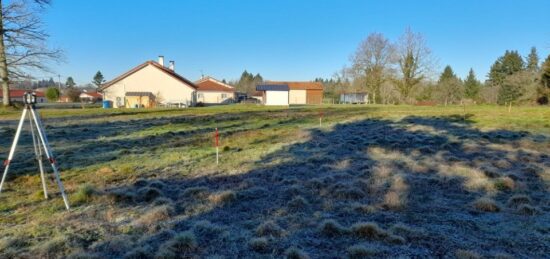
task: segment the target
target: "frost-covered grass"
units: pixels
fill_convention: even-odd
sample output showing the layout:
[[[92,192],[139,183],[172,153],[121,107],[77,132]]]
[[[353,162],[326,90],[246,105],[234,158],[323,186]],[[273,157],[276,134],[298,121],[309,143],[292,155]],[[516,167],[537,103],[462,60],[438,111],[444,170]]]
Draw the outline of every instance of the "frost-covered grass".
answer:
[[[67,213],[51,177],[48,182],[51,199],[44,200],[35,164],[30,153],[30,136],[25,135],[0,199],[0,257],[52,257],[79,256],[117,257],[224,256],[231,258],[272,256],[297,258],[342,257],[397,257],[401,255],[416,257],[543,257],[550,253],[550,195],[550,158],[547,154],[550,147],[550,109],[538,107],[513,107],[510,114],[505,107],[484,106],[451,107],[375,106],[334,105],[319,107],[266,107],[251,105],[233,105],[190,109],[126,110],[79,109],[73,110],[41,110],[73,208]],[[0,109],[0,158],[7,156],[19,111]],[[220,164],[216,166],[212,137],[215,127],[220,129]],[[319,109],[324,110],[323,126],[319,127]]]

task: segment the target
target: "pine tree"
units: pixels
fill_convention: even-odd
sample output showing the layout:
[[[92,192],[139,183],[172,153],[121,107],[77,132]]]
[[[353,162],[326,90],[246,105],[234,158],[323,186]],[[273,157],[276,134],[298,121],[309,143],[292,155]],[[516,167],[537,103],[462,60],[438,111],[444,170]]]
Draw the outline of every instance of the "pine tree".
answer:
[[[105,82],[104,77],[100,71],[97,71],[97,72],[94,77],[92,82],[95,86],[99,88],[100,86],[101,88],[101,85]]]
[[[467,98],[475,100],[479,97],[479,93],[481,89],[481,83],[478,81],[472,68],[471,68],[467,77],[465,81],[464,82],[464,96]]]
[[[527,70],[533,72],[537,72],[539,69],[539,59],[536,48],[532,46],[531,51],[527,58]]]
[[[65,87],[71,88],[76,86],[76,84],[73,78],[69,76],[66,81],[65,85],[67,86]]]
[[[496,86],[501,85],[506,77],[513,74],[525,70],[525,64],[520,54],[516,51],[511,51],[507,50],[503,56],[499,57],[491,67],[488,77],[491,85]]]

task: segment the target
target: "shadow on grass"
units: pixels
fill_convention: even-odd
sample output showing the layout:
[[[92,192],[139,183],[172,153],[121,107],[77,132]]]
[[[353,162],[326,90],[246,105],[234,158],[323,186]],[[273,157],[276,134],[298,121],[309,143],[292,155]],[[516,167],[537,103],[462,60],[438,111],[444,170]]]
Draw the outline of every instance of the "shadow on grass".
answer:
[[[123,257],[129,251],[147,256],[176,250],[176,254],[187,256],[223,255],[231,258],[254,257],[280,257],[289,253],[288,248],[295,247],[294,252],[306,254],[313,258],[334,258],[359,253],[364,256],[395,257],[402,255],[416,257],[438,257],[455,256],[456,251],[469,251],[485,256],[507,254],[518,257],[543,257],[550,253],[548,242],[549,222],[548,184],[542,176],[550,165],[550,157],[533,146],[538,142],[547,142],[547,138],[514,131],[480,131],[460,116],[438,117],[411,117],[399,120],[371,119],[336,125],[331,130],[311,129],[308,139],[267,155],[257,162],[256,169],[236,175],[224,174],[191,178],[163,178],[162,174],[155,179],[140,179],[130,185],[106,189],[104,196],[112,202],[120,219],[98,224],[109,233],[80,247],[84,253],[110,257]],[[159,140],[134,139],[129,142],[118,142],[113,148],[140,143],[161,148],[166,140],[179,134],[163,133]],[[525,203],[531,210],[508,203],[520,194],[528,195]],[[150,127],[168,122],[142,120],[135,122]],[[497,209],[480,206],[480,198],[493,204]],[[77,218],[71,224],[81,223],[87,219]],[[275,123],[257,127],[278,127]],[[196,133],[204,133],[208,129],[200,128]],[[227,120],[245,118],[235,115]],[[213,118],[206,116],[204,122]],[[84,224],[80,228],[91,227]],[[123,128],[132,126],[118,125]]]

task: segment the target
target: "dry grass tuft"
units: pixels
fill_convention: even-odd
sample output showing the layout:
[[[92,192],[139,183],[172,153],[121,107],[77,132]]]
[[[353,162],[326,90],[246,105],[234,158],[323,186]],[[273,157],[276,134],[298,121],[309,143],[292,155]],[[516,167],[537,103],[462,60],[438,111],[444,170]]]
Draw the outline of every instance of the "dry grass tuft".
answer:
[[[157,258],[178,258],[187,256],[198,248],[198,246],[195,235],[190,231],[186,231],[178,234],[171,239],[162,244],[158,251],[156,255]]]
[[[405,204],[400,194],[396,191],[389,191],[384,195],[384,199],[383,206],[388,209],[395,210],[399,210],[403,208]]]
[[[133,202],[136,198],[136,194],[132,191],[126,188],[122,188],[120,189],[116,189],[108,193],[108,197],[109,197],[112,203],[126,203]]]
[[[319,226],[319,231],[325,235],[330,236],[337,236],[342,235],[348,232],[348,230],[337,222],[337,221],[330,219],[326,220],[324,220]]]
[[[485,197],[480,197],[482,198],[478,198],[477,200],[473,202],[473,207],[478,210],[480,211],[487,212],[499,212],[501,209],[499,205],[492,199]]]
[[[380,239],[384,238],[388,236],[388,234],[386,231],[379,227],[377,223],[373,222],[369,222],[363,223],[362,221],[351,226],[351,231],[355,236],[372,239]]]
[[[136,224],[145,226],[149,226],[157,224],[159,222],[164,221],[170,219],[173,214],[174,214],[174,210],[172,206],[167,205],[163,205],[161,206],[155,207],[148,211],[135,221]]]
[[[467,250],[459,249],[455,251],[455,255],[457,259],[480,259],[482,258],[477,252],[469,250]]]
[[[378,251],[374,248],[365,246],[366,245],[353,245],[347,249],[349,259],[359,259],[372,257],[376,255]]]
[[[537,208],[534,207],[528,204],[522,204],[518,206],[517,211],[518,214],[532,216],[537,214],[538,212]]]
[[[361,190],[359,188],[350,186],[346,186],[346,187],[336,189],[332,192],[334,196],[335,197],[339,199],[350,200],[356,200],[361,199],[365,197],[365,193]]]
[[[123,257],[125,259],[135,259],[152,258],[153,256],[151,247],[146,245],[147,246],[140,246],[133,249],[127,252]]]
[[[266,236],[273,236],[277,237],[282,235],[283,229],[279,226],[273,221],[266,221],[256,228],[256,235],[261,236],[259,237]]]
[[[93,196],[93,195],[97,193],[97,190],[92,185],[88,184],[84,184],[84,185],[79,186],[77,190],[71,197],[73,200],[73,204],[77,205],[90,202],[92,200]]]
[[[387,242],[394,244],[396,244],[401,245],[406,243],[406,239],[400,236],[391,234],[393,235],[388,235],[386,238]]]
[[[249,242],[248,244],[251,250],[261,253],[267,252],[269,248],[269,242],[267,238],[263,237],[258,237],[260,238],[252,238]]]
[[[221,192],[210,194],[208,198],[209,201],[215,204],[224,204],[232,202],[236,200],[237,198],[237,196],[235,192],[230,190],[226,190]]]
[[[291,247],[285,251],[286,258],[289,259],[308,259],[310,258],[309,255],[300,249],[295,247]]]
[[[376,212],[377,211],[376,207],[372,206],[373,205],[358,204],[354,204],[352,207],[354,211],[359,212],[363,214],[372,214]]]
[[[293,212],[299,211],[306,208],[309,204],[306,199],[301,196],[297,196],[290,200],[287,205],[291,211],[295,211]]]
[[[529,196],[522,194],[518,194],[509,198],[507,203],[508,207],[514,208],[518,208],[521,205],[525,204],[529,204],[531,203],[531,199]]]
[[[502,191],[509,191],[514,189],[515,187],[515,183],[513,179],[509,177],[505,176],[507,177],[502,177],[498,179],[494,182],[494,185],[495,189]]]
[[[139,199],[144,201],[149,202],[154,200],[158,197],[164,196],[163,195],[163,193],[159,189],[150,187],[144,187],[138,190],[138,195]]]
[[[184,190],[182,194],[185,198],[205,198],[210,190],[209,188],[205,187],[189,187]]]

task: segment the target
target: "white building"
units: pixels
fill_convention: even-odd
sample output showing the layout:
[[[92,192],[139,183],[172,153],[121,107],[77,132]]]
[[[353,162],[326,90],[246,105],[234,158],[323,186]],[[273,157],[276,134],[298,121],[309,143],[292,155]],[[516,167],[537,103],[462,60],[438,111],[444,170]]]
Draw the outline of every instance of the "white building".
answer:
[[[208,104],[227,104],[235,102],[235,88],[232,86],[211,77],[205,77],[195,82],[195,84],[197,87],[197,103]]]
[[[164,57],[160,56],[158,62],[152,61],[148,61],[136,67],[104,84],[99,90],[103,95],[103,99],[111,101],[114,108],[121,108],[154,107],[158,105],[164,105],[193,106],[196,102],[196,85],[192,82],[175,72],[175,63],[171,60],[169,67],[164,67]]]

